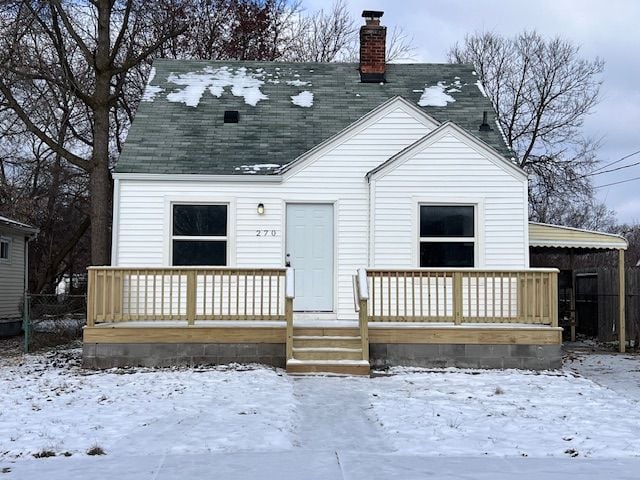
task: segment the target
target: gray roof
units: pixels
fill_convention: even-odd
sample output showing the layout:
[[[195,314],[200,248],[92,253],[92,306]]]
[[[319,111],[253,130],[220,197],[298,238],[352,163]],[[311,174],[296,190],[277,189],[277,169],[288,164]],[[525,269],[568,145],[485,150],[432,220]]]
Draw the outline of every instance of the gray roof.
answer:
[[[19,230],[31,234],[39,233],[39,229],[35,227],[16,221],[4,216],[0,216],[0,226],[4,226],[8,227],[12,229]]]
[[[400,96],[417,106],[426,87],[437,87],[455,100],[443,106],[418,107],[440,122],[451,121],[468,131],[507,157],[513,156],[496,126],[494,108],[478,87],[478,78],[470,65],[448,64],[391,64],[387,66],[387,83],[361,83],[357,63],[343,63],[219,62],[179,60],[156,60],[153,74],[137,113],[115,171],[125,173],[198,174],[272,174],[321,142],[328,139],[392,97]],[[313,104],[309,107],[295,105],[291,98],[305,91],[313,93]],[[239,111],[239,123],[222,123],[225,110]],[[480,132],[478,128],[482,121],[483,111],[489,111],[490,132]]]

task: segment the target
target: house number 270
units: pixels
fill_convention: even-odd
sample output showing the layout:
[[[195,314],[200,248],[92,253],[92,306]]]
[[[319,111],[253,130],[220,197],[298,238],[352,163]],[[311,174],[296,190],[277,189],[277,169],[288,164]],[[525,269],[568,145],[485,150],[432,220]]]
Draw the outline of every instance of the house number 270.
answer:
[[[276,230],[262,229],[257,229],[256,232],[256,236],[259,237],[265,237],[269,236],[274,237],[276,236]]]

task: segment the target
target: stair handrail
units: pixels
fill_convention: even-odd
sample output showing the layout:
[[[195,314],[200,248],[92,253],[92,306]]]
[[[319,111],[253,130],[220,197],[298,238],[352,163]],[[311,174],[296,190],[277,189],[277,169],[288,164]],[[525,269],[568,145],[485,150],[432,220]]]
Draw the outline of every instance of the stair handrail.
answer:
[[[369,349],[368,326],[368,307],[369,293],[367,276],[367,272],[365,268],[359,268],[357,272],[357,277],[355,285],[358,301],[358,314],[360,335],[361,339],[362,357],[363,361],[369,361]]]
[[[285,308],[286,330],[286,359],[288,360],[293,358],[293,301],[295,297],[295,273],[293,267],[287,267],[285,274]]]

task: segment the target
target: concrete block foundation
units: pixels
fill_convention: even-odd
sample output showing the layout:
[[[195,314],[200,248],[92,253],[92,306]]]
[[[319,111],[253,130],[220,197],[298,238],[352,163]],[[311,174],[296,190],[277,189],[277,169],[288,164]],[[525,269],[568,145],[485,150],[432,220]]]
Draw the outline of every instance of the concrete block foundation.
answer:
[[[259,363],[284,368],[285,364],[286,348],[284,344],[253,343],[175,343],[169,344],[133,343],[85,343],[83,347],[83,364],[86,368],[97,369],[132,366],[155,367],[210,365],[234,363]],[[443,368],[448,367],[494,369],[512,368],[538,370],[555,369],[561,368],[562,360],[561,345],[503,345],[419,344],[392,344],[376,343],[370,345],[370,362],[373,368],[383,368],[395,366],[409,366],[433,368]]]
[[[512,368],[538,370],[555,369],[561,368],[562,364],[561,345],[470,345],[448,344],[387,344],[377,343],[370,345],[370,362],[374,368],[384,368],[394,366],[410,366],[434,368],[443,368],[448,367],[494,369]]]
[[[215,365],[233,363],[258,363],[285,368],[285,361],[286,349],[284,344],[249,343],[175,343],[171,344],[117,343],[83,343],[83,364],[84,368],[99,369],[132,366],[153,367]]]

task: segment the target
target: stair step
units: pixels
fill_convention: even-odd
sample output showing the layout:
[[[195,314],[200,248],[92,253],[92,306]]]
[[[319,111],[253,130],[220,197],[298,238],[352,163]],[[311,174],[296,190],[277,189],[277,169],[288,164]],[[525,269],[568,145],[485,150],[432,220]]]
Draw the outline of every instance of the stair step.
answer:
[[[305,360],[362,360],[362,348],[310,347],[301,347],[303,348],[293,347],[293,355],[294,359]]]
[[[370,376],[370,367],[368,362],[363,360],[339,360],[335,361],[315,360],[307,360],[289,359],[286,366],[287,373],[295,375],[323,374],[344,375]]]
[[[361,348],[361,337],[339,336],[293,336],[293,343],[294,347],[319,347],[352,348]]]

